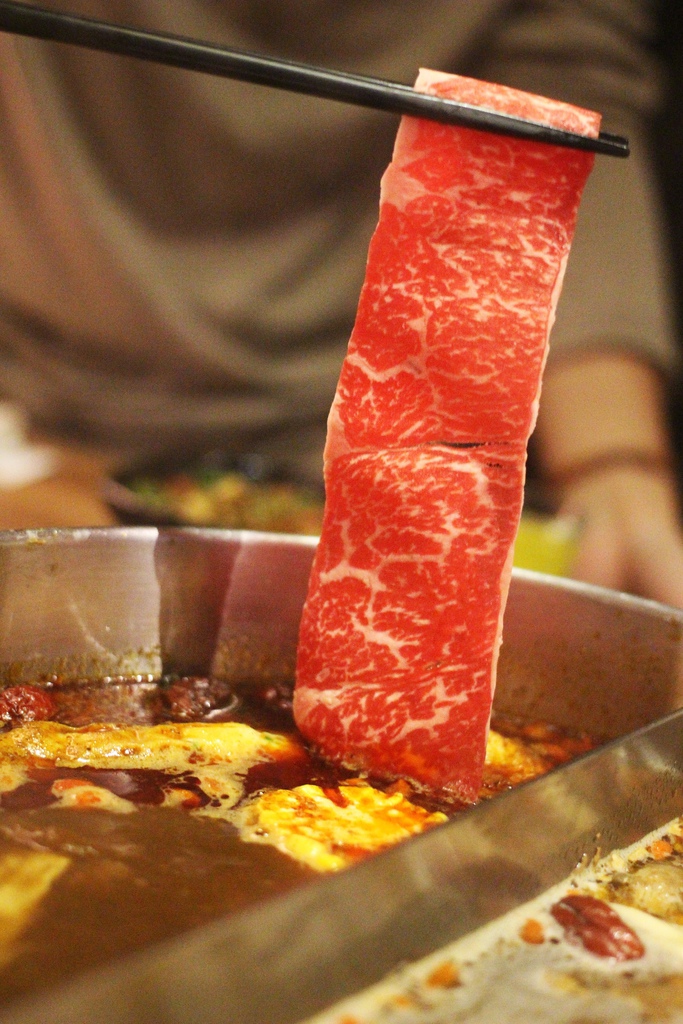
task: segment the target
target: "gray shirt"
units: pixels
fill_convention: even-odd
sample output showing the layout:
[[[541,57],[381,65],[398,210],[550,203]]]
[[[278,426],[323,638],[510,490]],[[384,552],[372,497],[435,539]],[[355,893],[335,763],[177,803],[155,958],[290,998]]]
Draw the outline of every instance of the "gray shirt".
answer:
[[[132,454],[225,447],[264,451],[296,465],[312,478],[321,473],[325,423],[354,317],[369,239],[376,221],[380,178],[391,154],[397,119],[386,114],[59,45],[0,35],[0,387],[45,428]],[[652,30],[650,4],[636,0],[561,0],[514,4],[497,0],[299,0],[72,0],[68,9],[99,17],[411,83],[420,65],[503,82],[602,111],[605,128],[630,136],[633,154],[627,162],[599,156],[586,193],[551,345],[551,359],[599,345],[627,348],[668,371],[675,361],[666,260],[645,137],[648,120],[658,102],[657,71],[646,48]]]

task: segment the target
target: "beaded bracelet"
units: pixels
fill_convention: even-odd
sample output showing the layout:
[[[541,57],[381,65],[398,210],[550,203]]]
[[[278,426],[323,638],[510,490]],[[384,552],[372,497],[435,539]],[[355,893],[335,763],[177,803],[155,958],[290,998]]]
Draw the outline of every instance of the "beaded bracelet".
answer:
[[[672,458],[667,454],[625,448],[602,452],[574,462],[562,470],[547,475],[548,482],[553,489],[561,490],[585,478],[605,470],[616,468],[634,468],[653,473],[674,474],[674,464]]]

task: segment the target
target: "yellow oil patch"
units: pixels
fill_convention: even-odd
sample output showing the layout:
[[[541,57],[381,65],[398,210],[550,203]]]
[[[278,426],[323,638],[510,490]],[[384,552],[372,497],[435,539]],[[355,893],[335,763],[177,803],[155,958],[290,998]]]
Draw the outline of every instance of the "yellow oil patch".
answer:
[[[361,780],[350,780],[329,793],[315,785],[303,785],[290,790],[265,791],[244,810],[241,825],[242,836],[245,840],[269,843],[298,860],[321,872],[338,870],[441,822],[446,821],[446,815],[439,812],[431,813],[413,804],[398,792],[389,794],[375,789]]]
[[[71,861],[68,857],[48,852],[36,851],[9,853],[0,858],[0,966],[4,966],[14,955],[16,941],[29,922],[32,914],[53,883],[66,869]]]
[[[504,736],[492,729],[488,735],[485,760],[487,768],[503,770],[510,779],[510,784],[515,784],[537,776],[547,770],[547,764],[543,757],[533,751],[520,738]]]
[[[47,762],[57,767],[72,768],[85,766],[112,769],[151,769],[182,772],[192,765],[230,763],[236,770],[245,769],[257,761],[301,755],[302,748],[295,740],[283,735],[258,731],[245,724],[234,722],[204,724],[198,723],[173,723],[150,726],[117,726],[102,724],[81,728],[75,728],[48,721],[38,721],[25,724],[0,736],[0,760],[5,763],[30,761],[34,763]]]

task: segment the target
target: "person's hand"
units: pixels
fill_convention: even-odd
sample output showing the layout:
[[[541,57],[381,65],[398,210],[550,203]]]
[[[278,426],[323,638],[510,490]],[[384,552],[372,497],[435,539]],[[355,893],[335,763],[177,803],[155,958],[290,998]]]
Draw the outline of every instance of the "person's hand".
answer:
[[[585,354],[550,365],[544,381],[536,439],[541,470],[555,497],[559,513],[577,516],[580,522],[578,549],[572,574],[577,578],[683,607],[683,538],[680,510],[665,414],[665,388],[661,376],[649,364],[621,351],[588,350]]]
[[[580,479],[566,488],[559,509],[561,514],[576,517],[579,523],[577,552],[571,566],[571,576],[584,581],[633,593],[668,604],[683,608],[683,531],[680,523],[675,482],[669,473],[624,465],[605,467]]]

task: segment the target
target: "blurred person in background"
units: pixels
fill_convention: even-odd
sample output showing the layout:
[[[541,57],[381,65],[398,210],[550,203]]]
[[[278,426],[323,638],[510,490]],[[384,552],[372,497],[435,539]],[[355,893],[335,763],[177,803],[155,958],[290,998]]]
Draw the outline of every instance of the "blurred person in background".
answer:
[[[0,41],[0,393],[22,405],[40,430],[127,457],[214,448],[261,452],[313,479],[320,479],[326,420],[355,313],[370,237],[376,222],[380,178],[390,158],[397,120],[387,114],[4,34]],[[581,517],[582,527],[575,575],[683,606],[683,541],[665,398],[678,370],[665,238],[646,132],[660,104],[659,68],[653,54],[656,9],[647,0],[431,0],[311,0],[69,0],[68,9],[81,14],[409,83],[420,65],[512,85],[601,111],[606,129],[629,136],[633,154],[625,162],[599,156],[588,185],[555,327],[532,454],[537,471],[562,511]]]

